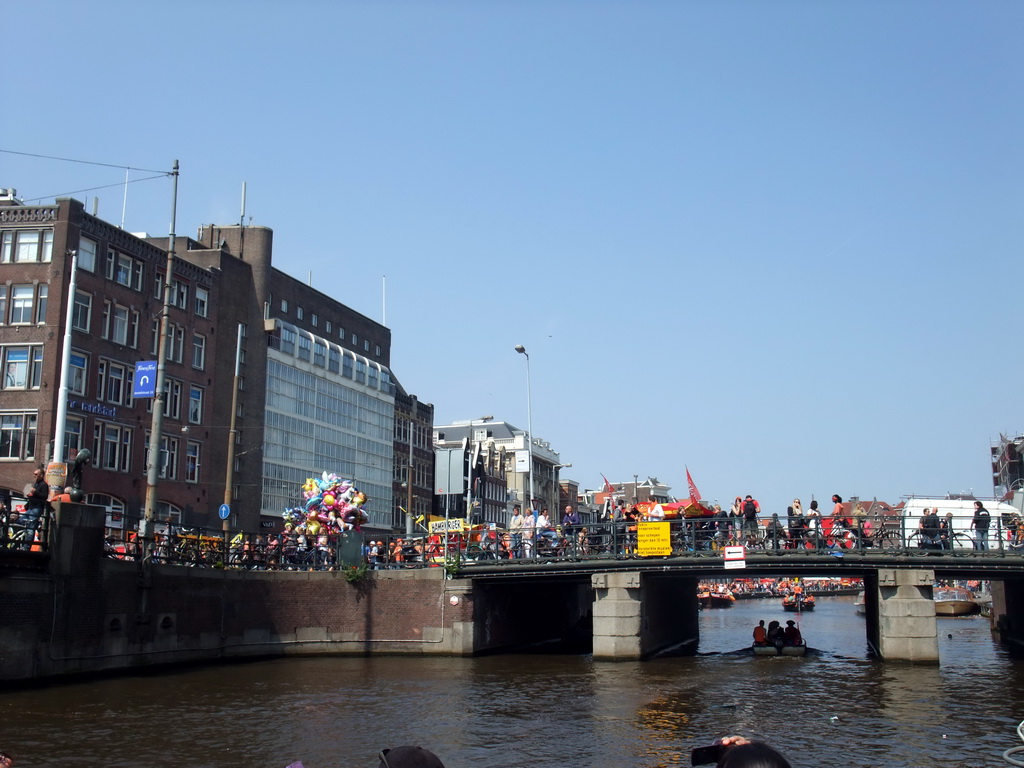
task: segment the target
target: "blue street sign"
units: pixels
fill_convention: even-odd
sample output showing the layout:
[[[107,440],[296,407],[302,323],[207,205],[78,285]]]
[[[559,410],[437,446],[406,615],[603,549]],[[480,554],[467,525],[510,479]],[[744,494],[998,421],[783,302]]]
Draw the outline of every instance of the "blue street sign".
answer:
[[[230,516],[231,512],[229,504],[221,504],[218,511],[221,520],[227,520]]]
[[[144,361],[136,364],[133,382],[133,398],[155,397],[156,376],[157,361]]]

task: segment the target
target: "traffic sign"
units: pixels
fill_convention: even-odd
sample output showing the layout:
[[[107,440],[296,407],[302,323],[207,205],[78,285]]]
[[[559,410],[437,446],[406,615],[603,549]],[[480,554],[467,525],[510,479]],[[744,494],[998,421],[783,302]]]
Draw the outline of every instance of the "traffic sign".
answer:
[[[155,397],[156,376],[157,361],[144,361],[136,364],[133,382],[133,398]]]
[[[230,517],[231,511],[229,504],[221,504],[218,511],[219,516],[221,520],[226,520]]]

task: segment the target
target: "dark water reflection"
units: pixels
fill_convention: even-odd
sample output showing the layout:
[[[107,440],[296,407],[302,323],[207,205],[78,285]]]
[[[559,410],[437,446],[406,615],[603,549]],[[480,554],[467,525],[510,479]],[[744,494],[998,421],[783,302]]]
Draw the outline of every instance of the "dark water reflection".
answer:
[[[700,657],[620,664],[595,664],[585,657],[504,656],[465,660],[397,657],[300,659],[223,667],[0,694],[0,747],[14,750],[22,766],[155,766],[280,768],[300,758],[308,768],[375,766],[379,748],[417,742],[438,752],[450,768],[522,766],[686,766],[690,748],[733,731],[768,740],[789,756],[795,766],[999,766],[1001,751],[1015,745],[1014,727],[1024,716],[1022,668],[991,641],[986,619],[940,619],[941,668],[895,665],[869,661],[862,618],[855,615],[852,598],[829,598],[800,620],[804,634],[821,653],[805,659],[759,659],[729,652],[745,646],[757,618],[785,618],[778,601],[739,603],[733,609],[703,612]]]

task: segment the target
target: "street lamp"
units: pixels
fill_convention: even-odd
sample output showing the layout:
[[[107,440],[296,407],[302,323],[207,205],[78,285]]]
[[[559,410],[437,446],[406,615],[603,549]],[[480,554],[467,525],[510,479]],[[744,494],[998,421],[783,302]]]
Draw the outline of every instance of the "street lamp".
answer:
[[[532,435],[532,401],[529,356],[524,346],[520,344],[515,346],[515,351],[525,356],[527,367],[528,421],[527,439],[529,452],[529,500],[531,515],[533,512],[534,480],[533,466]]]
[[[555,495],[555,505],[554,503],[555,515],[560,514],[561,501],[560,490],[558,483],[558,470],[562,468],[571,468],[573,465],[569,463],[553,465],[553,492]]]

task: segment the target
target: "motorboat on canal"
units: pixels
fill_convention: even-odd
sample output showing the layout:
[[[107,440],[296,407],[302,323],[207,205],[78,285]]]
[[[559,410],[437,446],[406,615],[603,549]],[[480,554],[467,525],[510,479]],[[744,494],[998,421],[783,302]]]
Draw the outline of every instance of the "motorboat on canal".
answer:
[[[954,587],[940,586],[934,588],[933,597],[936,615],[950,617],[977,615],[980,611],[980,605],[976,597],[969,589],[962,587]]]
[[[783,600],[783,610],[791,612],[803,612],[812,611],[815,606],[815,600],[813,595],[805,594],[791,594],[786,596]]]
[[[854,604],[857,615],[866,616],[866,605],[865,592],[862,591],[857,594]]]
[[[734,595],[729,591],[724,589],[699,590],[697,597],[701,608],[728,608],[732,606],[736,599]]]

